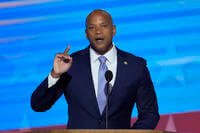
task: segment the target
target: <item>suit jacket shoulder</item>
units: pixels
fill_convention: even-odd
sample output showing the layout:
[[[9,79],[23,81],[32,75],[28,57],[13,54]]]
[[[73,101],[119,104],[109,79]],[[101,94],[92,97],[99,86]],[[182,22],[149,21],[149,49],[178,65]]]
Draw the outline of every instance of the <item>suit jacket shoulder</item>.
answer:
[[[122,58],[126,58],[129,62],[132,61],[130,62],[135,63],[139,65],[145,65],[146,67],[146,60],[143,58],[130,53],[119,49],[117,48],[118,55],[124,57]]]

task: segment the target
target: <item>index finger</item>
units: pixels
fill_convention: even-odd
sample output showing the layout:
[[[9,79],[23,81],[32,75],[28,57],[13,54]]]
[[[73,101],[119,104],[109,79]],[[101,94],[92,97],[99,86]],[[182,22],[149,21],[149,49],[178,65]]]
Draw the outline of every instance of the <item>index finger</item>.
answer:
[[[70,45],[68,45],[64,52],[64,54],[68,55],[68,51],[70,50]]]

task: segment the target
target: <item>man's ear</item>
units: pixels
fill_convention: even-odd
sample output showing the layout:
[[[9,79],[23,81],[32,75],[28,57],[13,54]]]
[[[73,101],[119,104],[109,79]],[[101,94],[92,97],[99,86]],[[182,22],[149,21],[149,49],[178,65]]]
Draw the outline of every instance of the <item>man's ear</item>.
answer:
[[[113,36],[115,36],[116,32],[116,26],[114,25],[113,24],[112,31]]]
[[[89,38],[88,37],[87,30],[86,28],[85,31],[85,35],[88,40]]]

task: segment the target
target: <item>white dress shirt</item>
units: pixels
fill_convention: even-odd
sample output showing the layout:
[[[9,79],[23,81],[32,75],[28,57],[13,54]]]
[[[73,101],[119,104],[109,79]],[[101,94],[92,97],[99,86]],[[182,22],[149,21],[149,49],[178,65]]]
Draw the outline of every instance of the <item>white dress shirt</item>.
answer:
[[[90,47],[90,60],[92,76],[94,85],[95,93],[97,97],[98,87],[98,72],[100,63],[98,59],[99,56],[102,56],[99,54]],[[115,46],[113,45],[112,49],[108,51],[108,52],[103,55],[104,56],[105,56],[107,60],[106,59],[106,64],[108,68],[108,70],[112,71],[113,74],[113,78],[110,83],[111,83],[112,87],[113,86],[115,81],[117,69],[117,51]],[[48,88],[49,88],[55,84],[56,84],[56,82],[60,79],[58,78],[53,78],[50,73],[48,76]]]
[[[95,92],[95,93],[97,97],[98,87],[98,74],[100,63],[98,59],[101,55],[100,55],[91,48],[90,49],[90,57],[91,69],[93,80]],[[108,70],[112,71],[113,75],[113,78],[110,83],[111,83],[112,87],[113,85],[115,80],[117,68],[117,51],[115,46],[113,45],[112,49],[108,51],[108,52],[103,55],[104,56],[105,56],[107,60],[106,59],[106,64],[108,68]]]

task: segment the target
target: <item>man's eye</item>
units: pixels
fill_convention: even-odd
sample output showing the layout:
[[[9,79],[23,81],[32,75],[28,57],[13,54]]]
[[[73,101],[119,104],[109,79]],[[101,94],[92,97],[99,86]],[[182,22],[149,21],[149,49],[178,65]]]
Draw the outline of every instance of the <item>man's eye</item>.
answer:
[[[94,27],[93,26],[89,26],[88,29],[94,29]]]
[[[107,27],[106,23],[105,25],[102,25],[102,27]]]

